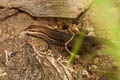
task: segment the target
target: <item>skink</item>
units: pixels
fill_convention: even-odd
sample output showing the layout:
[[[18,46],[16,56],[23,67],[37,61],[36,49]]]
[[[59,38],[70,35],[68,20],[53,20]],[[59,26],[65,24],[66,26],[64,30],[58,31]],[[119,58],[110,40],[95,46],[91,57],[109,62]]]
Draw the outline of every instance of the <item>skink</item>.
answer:
[[[32,26],[27,26],[29,27],[25,29],[26,35],[34,37],[43,39],[44,40],[50,44],[54,44],[56,45],[65,47],[65,43],[69,41],[69,39],[70,41],[67,45],[67,47],[70,49],[72,49],[74,44],[76,41],[78,37],[78,35],[74,35],[74,38],[72,34],[68,34],[63,32],[61,32],[57,30],[48,28],[44,26],[36,25],[30,25]],[[105,40],[100,38],[88,36],[84,36],[82,44],[80,48],[81,49],[83,49],[87,51],[93,51],[92,49],[98,50],[99,49],[100,49],[102,44],[101,43],[102,40]],[[72,37],[72,40],[70,40],[71,39]]]

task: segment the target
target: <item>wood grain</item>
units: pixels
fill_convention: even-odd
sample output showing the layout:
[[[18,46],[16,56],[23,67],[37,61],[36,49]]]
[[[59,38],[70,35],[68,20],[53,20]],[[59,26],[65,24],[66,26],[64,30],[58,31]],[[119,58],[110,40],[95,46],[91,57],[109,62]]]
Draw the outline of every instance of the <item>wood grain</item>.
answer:
[[[21,10],[25,11],[31,15],[37,17],[60,17],[71,18],[75,18],[86,9],[87,9],[89,5],[90,5],[93,0],[1,0],[0,3],[1,6],[12,8],[17,8]]]

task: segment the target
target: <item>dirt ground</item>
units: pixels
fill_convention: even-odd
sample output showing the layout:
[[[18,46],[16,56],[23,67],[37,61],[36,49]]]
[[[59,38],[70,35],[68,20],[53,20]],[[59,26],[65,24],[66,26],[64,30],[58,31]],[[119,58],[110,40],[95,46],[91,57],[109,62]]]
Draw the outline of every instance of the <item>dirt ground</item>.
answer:
[[[90,26],[89,28],[85,28],[88,32],[90,34],[94,34],[94,28],[90,21],[88,17],[89,16],[87,13],[81,17],[77,24],[73,24],[73,20],[72,19],[54,18],[35,18],[24,12],[18,11],[8,11],[12,13],[6,16],[7,12],[5,15],[3,14],[0,20],[0,80],[111,80],[110,77],[109,72],[112,76],[113,75],[117,74],[118,70],[118,67],[116,62],[112,60],[112,57],[104,54],[98,51],[97,54],[93,57],[88,59],[88,56],[93,54],[86,54],[77,56],[75,61],[69,66],[66,66],[66,62],[69,56],[69,54],[65,49],[64,47],[59,47],[54,45],[50,45],[51,47],[49,51],[45,52],[40,51],[46,49],[48,44],[44,41],[45,40],[35,38],[28,36],[22,35],[21,32],[30,25],[43,25],[47,27],[52,28],[68,33],[78,33],[80,32],[76,29],[82,29],[84,28],[80,26],[86,26],[84,25]]]

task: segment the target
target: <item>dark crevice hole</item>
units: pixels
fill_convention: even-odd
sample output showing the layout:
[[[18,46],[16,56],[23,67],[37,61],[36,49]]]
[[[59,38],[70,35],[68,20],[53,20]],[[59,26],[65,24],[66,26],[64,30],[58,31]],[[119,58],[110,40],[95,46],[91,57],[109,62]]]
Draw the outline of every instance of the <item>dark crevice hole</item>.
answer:
[[[63,30],[67,30],[69,26],[67,25],[63,25],[62,28]]]

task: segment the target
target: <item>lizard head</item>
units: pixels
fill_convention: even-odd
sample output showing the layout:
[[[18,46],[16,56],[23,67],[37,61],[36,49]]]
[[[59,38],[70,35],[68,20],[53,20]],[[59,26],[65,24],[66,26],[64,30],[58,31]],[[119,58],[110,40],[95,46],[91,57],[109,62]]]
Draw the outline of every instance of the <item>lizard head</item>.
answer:
[[[40,30],[40,26],[36,25],[31,25],[29,26],[22,31],[21,34],[24,35],[35,35],[39,34]]]
[[[31,25],[26,28],[24,30],[21,34],[25,35],[39,38],[43,36],[46,36],[47,32],[47,30],[48,28],[44,26],[36,25]]]

